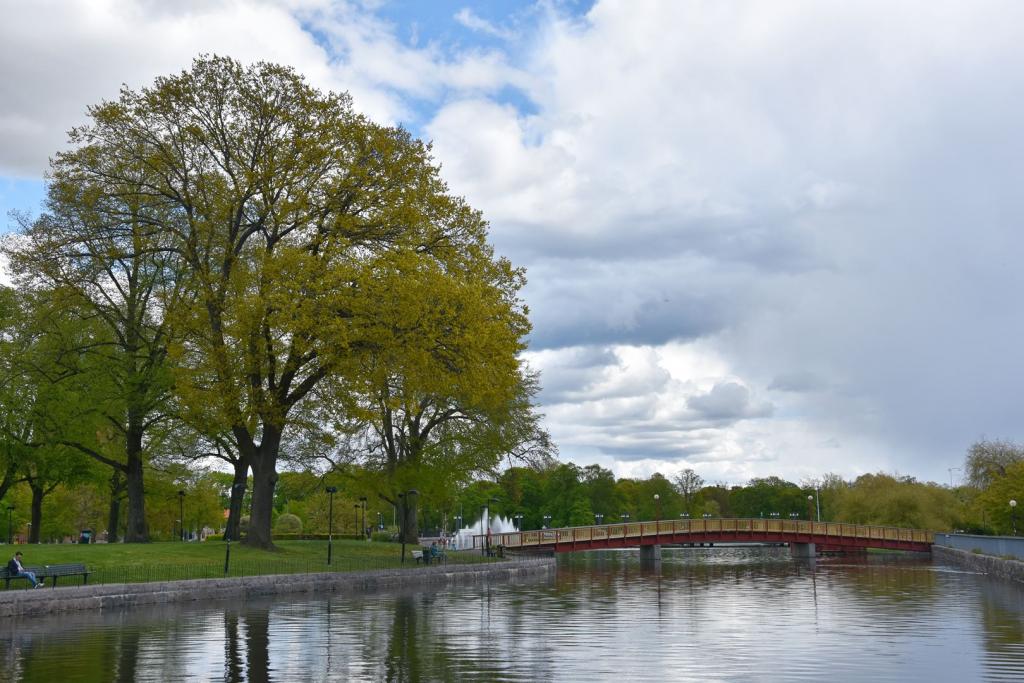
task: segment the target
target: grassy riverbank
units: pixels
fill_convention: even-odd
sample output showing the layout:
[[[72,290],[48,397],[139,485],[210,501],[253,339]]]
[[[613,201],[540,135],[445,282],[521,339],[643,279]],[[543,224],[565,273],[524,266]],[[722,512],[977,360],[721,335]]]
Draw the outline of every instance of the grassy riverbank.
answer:
[[[143,544],[51,544],[7,546],[0,551],[10,556],[18,549],[24,554],[23,563],[29,566],[36,566],[83,562],[92,573],[89,583],[139,582],[224,577],[225,543],[219,540],[199,543],[166,542]],[[401,546],[393,543],[339,540],[333,542],[331,566],[326,565],[327,541],[280,541],[273,552],[251,548],[239,543],[231,543],[229,576],[245,576],[332,571],[358,571],[401,567]],[[448,563],[473,563],[487,560],[474,552],[448,553]],[[410,553],[419,547],[406,545],[406,567],[416,567]],[[61,580],[60,585],[73,584],[81,580],[77,578]],[[11,586],[24,583],[16,580]]]

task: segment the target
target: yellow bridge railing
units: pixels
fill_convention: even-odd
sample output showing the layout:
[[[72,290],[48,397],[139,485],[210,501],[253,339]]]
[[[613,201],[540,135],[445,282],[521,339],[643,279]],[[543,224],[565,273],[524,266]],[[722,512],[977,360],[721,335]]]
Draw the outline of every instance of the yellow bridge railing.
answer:
[[[617,540],[640,540],[646,537],[665,536],[720,534],[731,534],[738,536],[763,534],[772,536],[785,535],[804,537],[812,536],[825,543],[830,538],[846,540],[884,541],[923,544],[932,544],[935,532],[925,530],[841,523],[756,518],[752,519],[687,519],[624,523],[491,534],[491,544],[513,548]],[[474,547],[482,547],[485,536],[475,536]],[[687,542],[675,537],[672,542]]]

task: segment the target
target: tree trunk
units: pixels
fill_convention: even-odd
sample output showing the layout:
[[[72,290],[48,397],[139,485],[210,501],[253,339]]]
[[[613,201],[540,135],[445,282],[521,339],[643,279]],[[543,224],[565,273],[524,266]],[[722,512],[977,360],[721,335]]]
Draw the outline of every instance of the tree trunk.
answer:
[[[149,541],[147,524],[145,517],[144,494],[143,467],[141,452],[141,432],[138,441],[138,448],[134,449],[129,445],[127,466],[125,472],[128,508],[127,513],[127,527],[125,535],[125,543],[144,543]]]
[[[234,463],[234,477],[230,494],[229,513],[225,528],[225,537],[235,541],[240,540],[240,524],[242,513],[242,508],[247,485],[249,466],[249,457],[239,457]]]
[[[255,683],[265,683],[271,680],[269,661],[270,640],[269,635],[269,608],[250,608],[245,614],[245,621],[247,676],[246,680]]]
[[[9,461],[0,480],[0,499],[5,498],[9,489],[15,484],[15,477],[17,470],[19,459],[12,457]]]
[[[31,524],[28,541],[30,543],[39,543],[40,539],[40,529],[42,514],[42,506],[44,494],[42,487],[36,487],[30,482],[29,486],[32,494],[31,509]]]
[[[107,532],[107,543],[117,543],[119,536],[120,510],[123,490],[124,492],[124,479],[119,471],[115,471],[110,480],[110,493]]]
[[[107,543],[117,543],[119,537],[118,530],[118,526],[120,519],[120,513],[121,499],[119,495],[115,495],[110,498],[109,507],[107,529]]]
[[[225,645],[224,662],[224,668],[225,680],[236,681],[244,680],[244,674],[243,664],[245,657],[240,641],[239,617],[237,612],[224,609],[224,641]]]
[[[138,680],[138,674],[140,641],[143,637],[144,630],[128,628],[119,630],[116,635],[115,645],[117,652],[117,658],[116,671],[113,679],[119,683],[130,683]]]
[[[399,513],[404,521],[402,528],[400,531],[402,541],[408,544],[418,544],[418,517],[416,501],[414,496],[411,502],[408,495],[399,499]]]
[[[262,441],[251,459],[253,477],[252,500],[248,532],[243,542],[247,545],[264,549],[273,549],[271,529],[274,493],[278,477],[276,470],[276,462],[279,454],[281,435],[280,430],[264,424]]]

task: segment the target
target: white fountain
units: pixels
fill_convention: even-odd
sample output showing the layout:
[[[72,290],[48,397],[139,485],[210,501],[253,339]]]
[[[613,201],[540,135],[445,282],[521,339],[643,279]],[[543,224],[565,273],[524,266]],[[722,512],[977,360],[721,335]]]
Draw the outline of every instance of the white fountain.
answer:
[[[473,537],[485,534],[482,514],[480,519],[476,521],[473,525],[462,528],[455,533],[450,542],[449,548],[452,550],[467,550],[473,548]],[[489,521],[490,534],[503,533],[508,533],[517,531],[513,521],[499,516],[492,516]]]

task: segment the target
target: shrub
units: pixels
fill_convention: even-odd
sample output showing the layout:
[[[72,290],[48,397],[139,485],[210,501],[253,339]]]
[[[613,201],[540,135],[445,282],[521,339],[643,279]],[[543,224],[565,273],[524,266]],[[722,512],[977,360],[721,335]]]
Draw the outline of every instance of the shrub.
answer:
[[[301,534],[302,530],[302,521],[298,516],[291,513],[284,513],[279,516],[274,529],[275,535],[282,534]]]
[[[273,540],[278,541],[311,540],[324,541],[328,540],[328,534],[324,533],[277,533],[276,530],[273,536]],[[361,540],[360,536],[356,534],[333,534],[334,541],[341,540]]]

